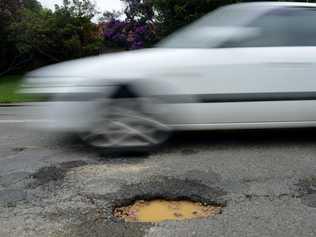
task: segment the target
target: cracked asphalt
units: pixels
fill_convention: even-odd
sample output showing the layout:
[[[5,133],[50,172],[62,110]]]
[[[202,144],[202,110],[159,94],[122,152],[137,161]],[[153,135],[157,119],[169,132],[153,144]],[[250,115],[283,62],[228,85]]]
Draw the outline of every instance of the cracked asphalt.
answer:
[[[50,237],[69,236],[136,236],[156,237],[191,236],[287,236],[316,236],[316,129],[293,130],[214,132],[176,134],[167,145],[149,155],[117,156],[101,155],[91,149],[87,148],[74,137],[66,134],[51,133],[36,131],[26,127],[26,121],[20,121],[20,107],[0,107],[0,237],[46,236]],[[137,198],[148,199],[156,197],[175,199],[187,198],[208,203],[216,203],[225,206],[221,214],[206,219],[190,220],[155,224],[147,223],[125,223],[112,217],[113,208],[120,205],[127,205]]]

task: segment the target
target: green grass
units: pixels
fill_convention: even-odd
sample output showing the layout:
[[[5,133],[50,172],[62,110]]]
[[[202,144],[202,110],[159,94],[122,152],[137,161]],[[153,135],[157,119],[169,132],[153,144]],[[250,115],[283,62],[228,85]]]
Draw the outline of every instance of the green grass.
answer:
[[[30,95],[25,95],[17,93],[20,87],[20,85],[22,81],[22,75],[14,75],[10,76],[6,76],[0,77],[0,103],[13,103],[30,102],[39,101],[43,99],[39,97],[28,96]]]

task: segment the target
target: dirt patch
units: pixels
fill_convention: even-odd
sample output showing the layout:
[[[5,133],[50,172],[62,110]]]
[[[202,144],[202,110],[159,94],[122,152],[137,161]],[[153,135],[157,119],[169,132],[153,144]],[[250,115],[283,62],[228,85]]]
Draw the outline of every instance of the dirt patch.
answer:
[[[316,176],[311,176],[313,177],[308,177],[299,181],[297,185],[299,188],[299,192],[304,195],[305,194],[311,194],[316,193]]]
[[[81,175],[97,177],[95,176],[104,176],[104,174],[115,173],[113,174],[120,173],[136,173],[141,172],[152,167],[140,164],[120,164],[122,165],[114,164],[110,164],[102,165],[104,164],[99,164],[97,165],[88,165],[83,167],[79,167],[79,168],[75,170],[81,174]]]
[[[316,176],[311,176],[313,177],[308,177],[304,179],[300,180],[300,182],[296,185],[299,187],[298,191],[299,193],[303,204],[309,207],[316,208]]]
[[[199,202],[193,202],[188,200],[176,201],[158,199],[156,200],[145,201],[143,200],[137,201],[133,204],[126,207],[120,207],[115,209],[113,214],[116,218],[124,220],[128,222],[159,222],[176,220],[197,219],[205,218],[216,215],[221,213],[222,206],[208,205],[204,205]]]
[[[94,237],[108,236],[115,237],[122,237],[126,236],[131,237],[143,237],[151,226],[151,224],[143,223],[127,223],[119,221],[114,221],[106,217],[108,216],[105,209],[96,208],[84,213],[76,213],[76,217],[78,220],[78,224],[71,224],[67,225],[62,229],[52,234],[52,236],[65,237],[87,237],[85,236]],[[55,217],[60,218],[59,213]]]
[[[35,180],[29,185],[30,188],[34,188],[51,182],[55,182],[62,181],[65,177],[66,174],[70,169],[86,165],[89,163],[82,161],[72,161],[70,162],[66,162],[53,166],[40,168],[37,172],[33,173],[30,177]]]
[[[182,155],[191,155],[199,153],[198,152],[198,151],[194,149],[186,148],[187,149],[182,149],[181,152]]]
[[[59,167],[63,169],[69,170],[70,169],[79,167],[84,166],[89,164],[85,161],[78,160],[80,161],[72,161],[66,162],[59,164]]]
[[[57,181],[63,179],[65,176],[65,170],[61,168],[54,166],[50,166],[52,167],[44,167],[40,169],[35,173],[32,176],[32,178],[36,179],[39,183],[39,184],[43,184],[47,183],[51,181]]]

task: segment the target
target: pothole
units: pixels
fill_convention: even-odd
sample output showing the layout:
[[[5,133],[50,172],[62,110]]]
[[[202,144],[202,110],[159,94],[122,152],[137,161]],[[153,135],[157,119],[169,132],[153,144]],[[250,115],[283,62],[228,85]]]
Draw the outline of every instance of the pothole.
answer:
[[[154,223],[166,221],[175,221],[191,219],[198,219],[205,218],[216,215],[221,213],[223,206],[219,205],[209,205],[198,202],[187,200],[174,200],[154,199],[147,201],[141,200],[135,201],[132,205],[120,207],[115,208],[113,214],[116,218],[124,220],[127,222],[150,222]]]
[[[151,176],[138,183],[131,182],[127,184],[121,183],[124,181],[113,179],[111,180],[107,179],[107,183],[114,183],[120,187],[111,193],[99,193],[94,190],[94,192],[80,192],[80,199],[88,204],[92,208],[88,213],[86,207],[80,214],[76,213],[66,212],[65,216],[65,220],[73,219],[75,222],[66,226],[53,236],[75,237],[80,236],[110,236],[115,237],[130,236],[128,237],[145,236],[149,229],[158,222],[166,220],[172,220],[181,221],[190,218],[205,218],[222,213],[227,203],[226,192],[216,184],[220,178],[213,174],[208,178],[214,182],[208,182],[208,185],[204,184],[199,180],[184,179],[162,176]],[[163,219],[157,219],[161,206],[153,208],[149,205],[150,209],[146,211],[150,215],[148,219],[139,218],[134,214],[141,214],[134,211],[133,207],[139,205],[144,206],[148,203],[152,204],[162,200],[172,201],[188,202],[192,205],[189,209],[190,216],[177,210],[167,216],[163,213]],[[193,171],[188,174],[193,177],[197,177]],[[55,217],[60,218],[59,212]],[[197,212],[202,209],[201,213]],[[196,207],[201,208],[197,210]]]

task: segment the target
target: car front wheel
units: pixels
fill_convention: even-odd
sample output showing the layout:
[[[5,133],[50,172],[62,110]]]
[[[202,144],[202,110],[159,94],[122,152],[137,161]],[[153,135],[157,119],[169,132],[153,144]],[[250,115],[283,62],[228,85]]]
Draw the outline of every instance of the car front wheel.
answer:
[[[148,112],[145,108],[153,108],[153,104],[147,100],[139,98],[116,98],[114,99],[110,99],[100,100],[99,106],[100,112],[97,120],[89,131],[81,135],[81,137],[84,141],[92,146],[110,151],[134,151],[147,150],[158,146],[165,142],[168,138],[170,133],[169,127],[159,120],[152,112]]]

